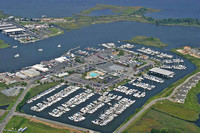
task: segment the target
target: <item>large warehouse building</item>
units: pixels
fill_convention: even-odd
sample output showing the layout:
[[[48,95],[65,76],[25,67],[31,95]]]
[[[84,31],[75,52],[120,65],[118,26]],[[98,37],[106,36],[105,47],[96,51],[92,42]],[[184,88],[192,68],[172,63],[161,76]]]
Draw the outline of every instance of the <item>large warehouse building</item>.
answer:
[[[150,73],[159,75],[164,77],[171,78],[175,75],[175,73],[171,71],[159,68],[156,67],[149,70]]]

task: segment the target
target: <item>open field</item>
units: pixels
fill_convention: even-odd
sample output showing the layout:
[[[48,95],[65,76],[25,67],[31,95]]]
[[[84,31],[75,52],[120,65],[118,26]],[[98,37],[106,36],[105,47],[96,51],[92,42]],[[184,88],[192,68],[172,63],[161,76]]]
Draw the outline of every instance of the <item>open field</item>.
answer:
[[[59,35],[64,34],[64,31],[58,28],[54,27],[50,27],[48,30],[52,33],[49,34],[49,36],[55,36]]]
[[[65,127],[60,126],[51,124],[46,122],[40,121],[33,118],[28,118],[17,116],[13,116],[12,118],[7,125],[6,124],[5,130],[11,130],[16,132],[19,128],[22,128],[27,127],[27,130],[24,132],[31,133],[72,133],[70,132],[76,133],[80,133],[80,131],[79,131]],[[11,131],[4,131],[4,133],[8,133]]]
[[[2,40],[0,38],[0,49],[6,48],[11,46],[10,45],[6,43]]]
[[[138,133],[151,132],[152,129],[157,129],[160,131],[158,132],[165,131],[165,133],[173,133],[171,132],[178,133],[187,133],[191,132],[194,133],[198,133],[200,129],[200,128],[195,125],[195,124],[182,120],[176,118],[161,112],[154,110],[152,110],[151,108],[146,111],[144,115],[139,118],[138,119],[138,120],[132,123],[128,127],[123,133],[134,133],[132,132]]]
[[[59,84],[59,82],[53,82],[49,83],[40,85],[38,85],[34,87],[29,90],[30,94],[29,98],[33,97],[46,90],[54,86]]]
[[[167,44],[166,44],[160,41],[160,39],[152,37],[141,36],[138,36],[134,37],[130,40],[124,40],[129,43],[134,43],[143,45],[156,47],[161,48],[163,48],[169,45]]]

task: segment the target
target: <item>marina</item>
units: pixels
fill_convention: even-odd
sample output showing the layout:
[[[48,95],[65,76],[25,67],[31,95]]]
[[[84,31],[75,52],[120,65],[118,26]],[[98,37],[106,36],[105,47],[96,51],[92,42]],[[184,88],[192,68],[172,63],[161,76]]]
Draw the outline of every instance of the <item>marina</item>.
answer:
[[[1,49],[0,56],[0,61],[3,62],[0,66],[0,72],[9,72],[5,74],[11,75],[17,71],[30,74],[32,66],[36,64],[41,63],[45,67],[35,67],[41,76],[44,76],[42,81],[46,82],[50,77],[46,76],[49,73],[58,70],[64,66],[67,68],[76,66],[70,57],[61,55],[73,47],[80,46],[82,47],[74,53],[82,58],[99,53],[99,57],[107,57],[103,59],[94,57],[95,62],[93,67],[91,64],[84,68],[81,68],[75,72],[83,73],[88,70],[92,71],[95,65],[104,64],[102,60],[107,59],[112,62],[116,61],[115,54],[110,57],[104,55],[97,52],[102,52],[106,48],[120,48],[131,53],[151,60],[160,62],[160,65],[156,66],[157,71],[154,69],[136,78],[129,78],[128,83],[120,86],[115,86],[110,91],[102,93],[96,88],[106,88],[105,85],[100,86],[101,83],[106,84],[105,79],[111,85],[121,81],[115,80],[114,74],[120,77],[125,77],[117,72],[120,72],[116,64],[113,68],[118,69],[116,73],[112,73],[113,75],[100,76],[101,80],[93,79],[89,85],[99,91],[92,92],[82,87],[70,93],[70,87],[75,88],[83,84],[85,80],[74,80],[79,76],[73,75],[74,77],[68,85],[64,84],[60,86],[51,88],[28,100],[22,109],[26,114],[30,114],[34,117],[40,117],[59,122],[96,131],[108,133],[113,132],[129,117],[133,114],[145,104],[147,100],[159,93],[165,88],[194,71],[196,69],[194,65],[188,61],[170,52],[171,49],[181,47],[188,45],[194,47],[199,47],[199,36],[200,28],[196,27],[172,26],[166,26],[143,23],[135,22],[123,22],[118,22],[102,24],[96,24],[76,30],[66,32],[62,35],[53,37],[42,41],[35,41],[32,35],[26,34],[26,29],[7,23],[0,27],[4,31],[0,33],[0,38],[6,41],[6,43],[11,44],[11,48]],[[22,4],[13,0],[9,1],[3,1],[0,6],[5,13],[29,18],[31,17],[35,18],[40,17],[44,13],[51,17],[64,17],[79,13],[81,10],[93,7],[97,1],[85,1],[89,4],[82,6],[84,3],[79,0],[77,3],[71,2],[65,6],[59,3],[50,2],[46,3],[41,1],[41,5],[44,5],[41,10],[41,6],[36,6],[35,2],[31,3],[24,0]],[[199,18],[198,9],[198,2],[192,2],[186,5],[185,0],[177,4],[173,0],[162,2],[154,1],[150,2],[144,1],[112,1],[102,1],[103,4],[112,4],[130,6],[143,6],[162,10],[162,12],[145,14],[145,16],[150,16],[159,19],[173,17],[177,18],[190,17]],[[126,44],[122,40],[128,40],[137,35],[141,35],[158,38],[163,42],[170,45],[162,49],[134,44]],[[175,100],[180,103],[184,102],[187,94],[191,87],[186,83],[176,95]],[[122,60],[120,65],[128,64],[136,71],[141,71],[145,70],[147,66],[145,64],[140,67],[136,68],[132,64],[140,65],[140,62],[135,62],[131,60]],[[32,43],[26,45],[14,40],[27,39],[30,38]],[[59,78],[68,78],[68,74],[59,73]],[[23,35],[13,35],[9,32],[23,32]],[[190,82],[195,85],[197,80],[193,78]],[[58,63],[61,60],[61,67],[54,68]],[[94,72],[90,77],[99,77]],[[27,130],[23,126],[19,131]],[[127,69],[122,69],[131,75]],[[26,75],[18,75],[20,77],[26,77]],[[158,68],[163,73],[158,73]],[[22,68],[29,71],[21,71]],[[77,82],[82,84],[75,86]],[[108,68],[112,65],[107,65]],[[95,80],[99,83],[94,83]],[[83,85],[88,85],[88,82]],[[20,8],[13,8],[19,6]],[[14,31],[9,29],[16,29]],[[6,34],[10,34],[8,37]]]
[[[84,87],[70,86],[60,89],[59,85],[51,88],[45,92],[38,95],[28,101],[26,105],[22,108],[26,113],[49,119],[58,121],[73,125],[91,129],[97,131],[112,131],[124,121],[126,116],[127,117],[134,113],[135,109],[140,107],[153,95],[159,92],[175,79],[180,76],[182,69],[174,69],[169,71],[165,69],[157,68],[155,67],[153,70],[150,69],[149,73],[144,74],[136,78],[132,78],[128,83],[121,86],[116,86],[113,90],[106,92],[102,93],[90,90]],[[106,57],[101,53],[105,53],[110,50],[99,48],[92,48],[87,47],[85,50],[88,55],[84,53],[84,59],[94,55],[89,55],[90,52],[98,52],[98,54],[93,54],[100,59],[102,56]],[[103,73],[101,76],[102,71],[105,71],[100,69],[91,71],[87,69],[89,76],[93,78],[103,78]],[[161,69],[162,74],[171,75],[170,77],[150,72],[154,70]],[[55,59],[55,61],[60,63],[61,59],[64,59],[64,55],[60,57]],[[127,60],[122,63],[134,63],[129,60]],[[75,56],[83,52],[78,50],[80,52],[75,52]],[[186,63],[185,61],[177,60],[177,62]],[[102,63],[96,63],[96,65],[102,65]],[[60,87],[65,86],[63,83]],[[171,60],[176,62],[176,60],[171,59]],[[132,51],[131,49],[126,52]],[[97,56],[101,54],[101,57]],[[162,87],[159,86],[162,84]],[[79,82],[80,85],[80,79]]]

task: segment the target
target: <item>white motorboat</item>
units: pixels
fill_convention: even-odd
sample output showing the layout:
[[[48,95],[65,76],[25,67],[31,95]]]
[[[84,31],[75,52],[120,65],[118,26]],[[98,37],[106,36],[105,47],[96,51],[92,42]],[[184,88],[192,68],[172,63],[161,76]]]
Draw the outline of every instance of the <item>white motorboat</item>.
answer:
[[[19,54],[16,54],[14,57],[17,58],[15,57],[19,57]]]
[[[44,50],[42,49],[38,49],[38,51],[42,52]]]
[[[57,47],[60,48],[61,47],[60,43]]]

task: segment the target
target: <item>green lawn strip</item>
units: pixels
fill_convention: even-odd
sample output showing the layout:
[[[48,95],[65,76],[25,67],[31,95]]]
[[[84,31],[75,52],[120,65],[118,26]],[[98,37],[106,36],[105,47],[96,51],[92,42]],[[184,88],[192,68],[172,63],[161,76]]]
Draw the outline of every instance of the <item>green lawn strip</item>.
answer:
[[[152,37],[141,36],[138,36],[134,37],[130,40],[124,40],[129,43],[134,43],[143,45],[150,46],[154,47],[163,48],[169,45],[167,44],[166,44],[160,41],[160,39]]]
[[[38,85],[34,87],[29,90],[30,94],[29,98],[31,98],[46,90],[54,86],[59,84],[59,82],[53,82],[49,83],[40,85]]]
[[[171,132],[189,133],[187,132],[198,133],[200,129],[200,128],[195,125],[195,124],[179,119],[176,118],[161,112],[154,110],[153,110],[150,108],[136,121],[130,124],[123,132],[124,133],[134,133],[132,132],[138,133],[151,132],[152,129],[155,129],[164,130],[171,133]]]
[[[6,43],[2,40],[0,38],[0,49],[6,48],[11,46],[10,45]]]
[[[19,111],[24,112],[20,109],[24,106],[25,103],[26,105],[26,101],[31,98],[48,89],[54,86],[59,84],[61,82],[50,82],[52,83],[41,84],[43,85],[38,85],[30,89],[27,93],[23,99],[17,106],[16,110]]]
[[[54,27],[50,27],[49,30],[52,32],[48,35],[51,36],[55,36],[59,35],[64,34],[64,31],[58,28]]]
[[[7,125],[6,124],[5,130],[11,130],[17,132],[19,128],[23,128],[27,127],[27,130],[23,132],[28,133],[69,133],[70,131],[66,129],[60,129],[51,127],[42,123],[38,123],[31,121],[31,120],[24,117],[17,116],[13,116]],[[10,133],[10,131],[4,131],[4,133]]]

